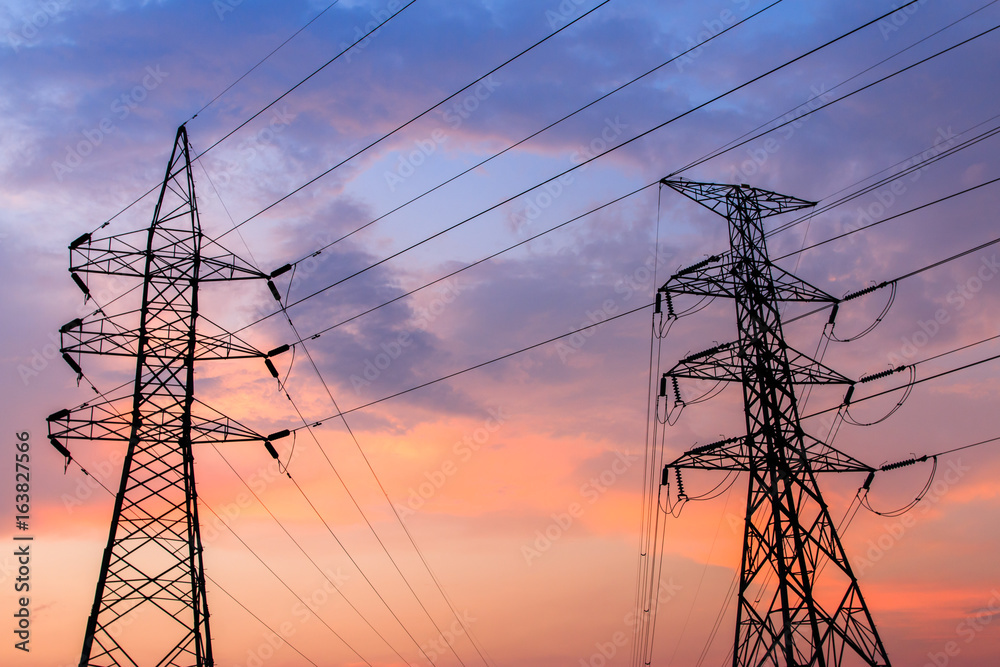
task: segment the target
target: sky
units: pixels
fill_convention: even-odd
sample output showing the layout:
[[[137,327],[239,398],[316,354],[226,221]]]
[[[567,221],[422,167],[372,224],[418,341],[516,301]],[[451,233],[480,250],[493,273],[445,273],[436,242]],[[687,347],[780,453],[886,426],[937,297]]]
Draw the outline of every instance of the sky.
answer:
[[[683,357],[736,337],[735,311],[723,298],[676,321],[664,339],[652,340],[654,290],[677,270],[729,248],[725,220],[656,182],[671,174],[703,182],[744,183],[818,203],[815,214],[770,218],[768,249],[775,263],[836,297],[908,276],[839,307],[835,335],[850,342],[823,342],[826,311],[786,324],[787,342],[853,379],[913,362],[917,384],[896,411],[909,371],[859,385],[850,416],[856,424],[832,422],[844,387],[799,388],[805,430],[872,466],[939,453],[1000,437],[996,360],[1000,298],[996,236],[1000,152],[990,131],[1000,125],[999,42],[1000,6],[983,0],[922,0],[800,59],[796,58],[894,9],[902,2],[708,0],[703,2],[446,0],[328,2],[7,0],[0,5],[0,351],[0,421],[13,451],[5,457],[0,599],[7,626],[0,662],[28,667],[77,664],[111,517],[123,456],[121,445],[73,441],[71,466],[47,443],[46,416],[129,381],[129,361],[85,355],[83,383],[59,356],[59,328],[136,286],[126,278],[92,277],[89,303],[68,275],[68,243],[88,231],[94,238],[147,228],[177,127],[186,123],[203,233],[264,272],[297,263],[274,281],[289,307],[284,318],[262,280],[206,285],[201,314],[263,351],[305,340],[275,359],[281,386],[259,359],[201,362],[196,373],[197,398],[260,434],[299,429],[276,442],[281,471],[260,442],[204,445],[194,453],[216,665],[422,665],[630,665],[652,382]],[[985,443],[925,461],[875,476],[865,508],[843,526],[842,542],[894,665],[982,667],[1000,655],[999,492],[1000,446]],[[731,647],[736,606],[727,592],[739,567],[747,479],[707,471],[685,476],[688,495],[719,494],[658,518],[662,541],[652,665],[723,664]],[[690,404],[672,426],[658,426],[657,462],[745,430],[741,392],[730,386],[710,400]],[[30,542],[30,653],[16,649],[18,546]],[[845,517],[865,474],[819,475],[831,516]],[[15,452],[22,441],[30,452],[29,529],[15,529]],[[402,394],[406,390],[609,319],[606,323]],[[119,631],[141,643],[157,633],[140,618]],[[709,388],[682,381],[681,393],[694,399]],[[786,320],[810,309],[788,305]]]

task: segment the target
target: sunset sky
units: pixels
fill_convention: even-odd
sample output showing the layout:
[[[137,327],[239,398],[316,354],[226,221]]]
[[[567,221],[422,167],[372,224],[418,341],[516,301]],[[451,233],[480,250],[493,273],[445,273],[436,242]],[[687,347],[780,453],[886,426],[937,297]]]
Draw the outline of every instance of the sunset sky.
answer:
[[[996,0],[923,0],[772,73],[767,73],[904,4],[901,0],[723,0],[652,2],[633,0],[314,0],[8,0],[0,5],[0,291],[5,311],[0,343],[0,420],[13,453],[4,456],[0,612],[6,620],[0,663],[28,667],[77,665],[114,502],[96,481],[117,489],[124,451],[120,445],[74,441],[69,469],[47,441],[45,416],[128,382],[134,361],[84,356],[84,382],[59,358],[59,328],[136,286],[127,279],[93,277],[88,304],[67,273],[69,242],[111,220],[94,238],[148,227],[156,196],[138,197],[159,186],[178,126],[187,123],[203,233],[266,273],[292,261],[297,268],[275,279],[296,330],[279,313],[263,280],[207,285],[201,295],[201,314],[263,351],[306,340],[274,360],[288,397],[260,360],[202,362],[195,374],[198,399],[261,434],[299,429],[275,444],[291,477],[279,471],[261,442],[200,446],[195,455],[216,665],[271,667],[426,664],[524,667],[630,665],[652,359],[654,379],[681,358],[737,337],[733,304],[720,299],[674,324],[665,340],[651,345],[654,289],[677,270],[728,249],[726,221],[656,182],[671,174],[704,182],[745,183],[819,203],[816,213],[769,218],[766,228],[801,220],[767,239],[775,262],[836,297],[900,277],[891,307],[889,287],[841,304],[835,334],[843,340],[880,323],[857,341],[828,343],[823,362],[852,379],[916,361],[914,391],[891,417],[875,426],[841,425],[835,446],[874,467],[1000,437],[1000,359],[949,372],[1000,354],[1000,243],[933,265],[998,238],[1000,29]],[[928,493],[909,513],[892,518],[861,509],[841,537],[894,665],[987,667],[1000,655],[1000,441],[941,455]],[[732,645],[735,605],[727,591],[739,566],[747,481],[742,476],[716,499],[688,503],[678,518],[666,517],[652,665],[723,665]],[[689,406],[665,434],[664,458],[745,431],[741,392],[731,386],[711,400]],[[867,500],[880,513],[906,506],[928,482],[932,462],[877,474]],[[31,653],[15,650],[15,534],[31,536]],[[13,446],[20,432],[31,434],[30,530],[15,531]],[[843,386],[800,392],[806,432],[827,439]],[[819,475],[833,518],[843,518],[865,475]],[[826,311],[787,325],[788,343],[809,355],[822,349]],[[853,422],[876,422],[900,401],[899,390],[854,405]],[[407,393],[395,394],[618,315],[613,321]],[[911,376],[906,371],[856,387],[855,399],[902,386]],[[684,477],[689,496],[708,493],[725,474],[704,471]],[[550,232],[409,295],[404,294],[552,228]],[[463,622],[458,623],[420,559],[425,559]],[[681,382],[681,393],[693,399],[710,387]],[[139,618],[121,633],[153,633]],[[810,308],[792,304],[783,312],[789,320]],[[880,187],[831,207],[882,178]]]

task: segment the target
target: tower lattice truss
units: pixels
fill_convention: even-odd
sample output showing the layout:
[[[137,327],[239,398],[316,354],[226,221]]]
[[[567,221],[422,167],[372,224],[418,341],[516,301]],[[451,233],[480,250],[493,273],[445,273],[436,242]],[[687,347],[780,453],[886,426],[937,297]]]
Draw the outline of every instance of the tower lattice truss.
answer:
[[[202,282],[268,278],[213,243],[204,255],[186,128],[178,130],[150,228],[97,239],[85,234],[70,245],[70,272],[89,299],[89,276],[99,274],[141,281],[141,297],[113,315],[98,308],[91,316],[73,321],[61,328],[64,358],[79,373],[81,355],[92,354],[135,358],[135,379],[119,392],[49,416],[49,434],[54,446],[69,457],[69,440],[123,443],[128,446],[79,665],[83,667],[199,667],[213,665],[194,468],[194,444],[263,440],[261,436],[202,404],[194,395],[195,361],[264,356],[251,346],[199,318],[198,297]]]
[[[815,203],[743,185],[724,185],[665,179],[663,183],[728,220],[730,250],[675,273],[660,290],[668,299],[681,294],[729,298],[735,301],[739,339],[685,358],[666,373],[664,377],[739,382],[743,390],[747,434],[691,449],[664,468],[664,480],[670,468],[745,472],[749,475],[733,657],[733,667],[754,666],[792,667],[890,664],[817,482],[818,472],[872,472],[872,468],[803,432],[794,386],[801,384],[854,384],[851,380],[785,344],[779,308],[782,302],[836,303],[838,299],[772,264],[768,257],[762,219],[811,206]]]

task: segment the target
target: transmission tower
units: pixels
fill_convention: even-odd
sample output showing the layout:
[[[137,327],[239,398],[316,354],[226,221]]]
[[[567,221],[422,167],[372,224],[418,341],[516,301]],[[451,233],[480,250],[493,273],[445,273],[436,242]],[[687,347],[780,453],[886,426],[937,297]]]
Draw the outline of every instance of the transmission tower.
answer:
[[[259,435],[204,405],[194,397],[194,362],[203,360],[262,357],[256,349],[199,318],[198,293],[202,282],[269,278],[216,245],[213,253],[203,254],[203,239],[198,215],[186,128],[179,127],[150,228],[96,239],[87,233],[70,244],[70,272],[88,300],[91,288],[81,275],[100,274],[142,280],[141,302],[112,316],[99,308],[90,316],[70,322],[61,328],[63,357],[81,377],[80,354],[124,356],[136,359],[133,392],[99,398],[72,409],[62,410],[48,417],[50,441],[69,460],[68,440],[127,443],[122,475],[79,664],[83,667],[200,667],[213,665],[212,649],[194,471],[194,444],[265,440]]]
[[[664,485],[672,467],[679,478],[681,469],[741,471],[749,476],[732,666],[825,667],[848,665],[890,665],[888,658],[817,483],[817,472],[873,472],[872,468],[803,432],[795,390],[795,384],[854,384],[849,379],[788,346],[783,337],[780,302],[839,302],[836,298],[772,264],[768,257],[762,219],[815,205],[810,202],[744,185],[726,185],[664,179],[662,183],[729,220],[730,251],[677,272],[659,290],[672,312],[672,295],[681,294],[730,298],[735,301],[739,339],[687,357],[665,373],[660,392],[665,393],[666,379],[672,380],[679,401],[676,378],[739,382],[743,388],[746,434],[692,449],[664,467]]]

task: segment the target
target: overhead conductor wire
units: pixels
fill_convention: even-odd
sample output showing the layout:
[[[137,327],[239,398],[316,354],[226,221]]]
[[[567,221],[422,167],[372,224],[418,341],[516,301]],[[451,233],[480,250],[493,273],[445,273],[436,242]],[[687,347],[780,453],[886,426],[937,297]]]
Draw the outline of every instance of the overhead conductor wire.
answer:
[[[300,342],[302,347],[316,376],[321,383],[337,414],[362,457],[392,510],[396,518],[435,584],[439,592],[450,608],[456,620],[468,635],[469,630],[451,603],[438,579],[433,573],[421,551],[403,522],[363,449],[339,406],[319,368],[304,342]],[[465,665],[452,643],[442,631],[389,551],[376,531],[364,511],[351,492],[303,416],[299,412],[307,430],[312,436],[317,446],[378,542],[380,546],[415,599],[440,636],[445,638],[446,643],[459,662]],[[284,305],[279,300],[279,306],[294,334],[301,339],[296,328]],[[484,664],[489,664],[477,645],[472,641],[470,636],[470,641]]]

